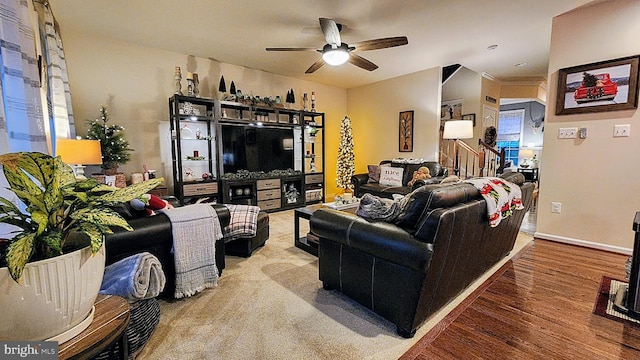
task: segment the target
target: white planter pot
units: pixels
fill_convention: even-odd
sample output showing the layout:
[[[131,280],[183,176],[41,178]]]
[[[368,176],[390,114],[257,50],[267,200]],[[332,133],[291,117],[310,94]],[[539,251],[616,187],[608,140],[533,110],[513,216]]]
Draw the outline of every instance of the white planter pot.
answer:
[[[104,245],[99,252],[92,256],[90,248],[88,247],[60,256],[27,264],[20,285],[11,278],[7,268],[0,268],[0,307],[2,311],[2,321],[0,321],[0,340],[55,340],[61,343],[70,339],[84,330],[93,320],[93,306],[99,291],[104,272],[105,258]]]

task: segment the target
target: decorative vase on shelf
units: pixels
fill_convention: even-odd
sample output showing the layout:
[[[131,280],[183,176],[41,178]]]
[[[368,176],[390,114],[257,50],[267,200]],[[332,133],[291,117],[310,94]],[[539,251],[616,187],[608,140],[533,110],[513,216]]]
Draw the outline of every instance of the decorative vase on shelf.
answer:
[[[189,96],[193,97],[194,95],[194,83],[193,79],[189,79],[188,77],[187,82],[187,96]]]
[[[176,66],[175,69],[174,80],[175,78],[175,94],[179,95],[183,95],[181,81],[182,78],[181,71],[180,67]]]
[[[198,87],[199,83],[198,73],[193,73],[193,92],[195,97],[199,98],[200,96],[200,92]]]
[[[188,182],[196,180],[195,179],[193,175],[194,173],[192,169],[190,168],[184,168],[184,173],[185,175],[183,180]]]
[[[193,138],[193,134],[191,130],[188,127],[186,123],[181,129],[180,127],[180,138],[183,139],[191,139]]]

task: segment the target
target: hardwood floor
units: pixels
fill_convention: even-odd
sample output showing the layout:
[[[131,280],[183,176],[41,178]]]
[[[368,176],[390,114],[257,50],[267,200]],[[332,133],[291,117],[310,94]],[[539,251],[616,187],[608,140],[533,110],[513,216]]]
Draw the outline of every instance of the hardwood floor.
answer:
[[[631,326],[592,314],[593,308],[602,276],[624,279],[625,273],[624,266],[628,256],[541,240],[536,241],[516,259],[503,267],[503,272],[465,309],[443,330],[438,334],[427,334],[400,359],[615,359],[640,359],[640,327]]]

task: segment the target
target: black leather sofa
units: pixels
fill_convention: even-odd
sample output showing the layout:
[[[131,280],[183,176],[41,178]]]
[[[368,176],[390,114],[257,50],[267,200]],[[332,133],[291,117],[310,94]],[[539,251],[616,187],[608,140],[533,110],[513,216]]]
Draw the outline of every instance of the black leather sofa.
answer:
[[[355,197],[360,197],[366,193],[385,198],[392,198],[393,194],[406,195],[414,189],[425,184],[437,184],[449,174],[447,168],[443,167],[437,162],[429,161],[413,164],[394,162],[391,160],[382,160],[379,165],[388,164],[393,167],[400,167],[404,169],[403,175],[402,186],[392,186],[382,185],[378,182],[370,182],[369,173],[359,174],[352,175],[351,181],[354,191]],[[426,180],[421,181],[413,186],[408,185],[413,176],[413,172],[423,166],[429,167],[431,178]]]
[[[502,177],[521,186],[524,210],[516,210],[514,215],[502,220],[497,227],[489,227],[486,204],[479,192],[473,185],[466,183],[427,185],[416,190],[395,223],[371,222],[349,213],[325,209],[314,212],[310,220],[311,231],[319,237],[319,277],[325,289],[336,289],[395,324],[399,335],[411,338],[419,326],[512,250],[526,210],[530,207],[534,185],[530,183],[524,183],[524,177],[518,173],[508,173]]]
[[[114,233],[105,236],[106,266],[117,261],[135,254],[147,251],[156,256],[160,261],[166,277],[166,284],[161,296],[166,297],[173,297],[175,286],[175,264],[172,250],[173,242],[171,224],[169,218],[161,213],[151,216],[138,216],[128,205],[122,204],[117,210],[135,230],[129,231],[114,227]],[[267,212],[261,211],[258,218],[258,230],[256,236],[249,238],[241,238],[225,244],[224,238],[215,243],[216,265],[221,275],[225,265],[226,245],[231,244],[231,255],[248,256],[258,247],[264,245],[269,236],[269,220]],[[217,214],[221,227],[228,226],[230,219],[230,214],[228,208],[219,204],[212,204]]]

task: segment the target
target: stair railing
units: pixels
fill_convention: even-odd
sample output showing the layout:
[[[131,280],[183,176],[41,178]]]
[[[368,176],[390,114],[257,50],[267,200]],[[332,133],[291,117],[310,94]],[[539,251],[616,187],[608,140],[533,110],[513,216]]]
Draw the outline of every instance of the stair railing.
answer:
[[[503,172],[505,161],[505,149],[498,151],[488,145],[481,140],[478,141],[478,150],[474,149],[462,140],[443,140],[440,152],[440,164],[448,169],[449,174],[454,174],[463,179],[467,178],[483,176],[495,176]]]

